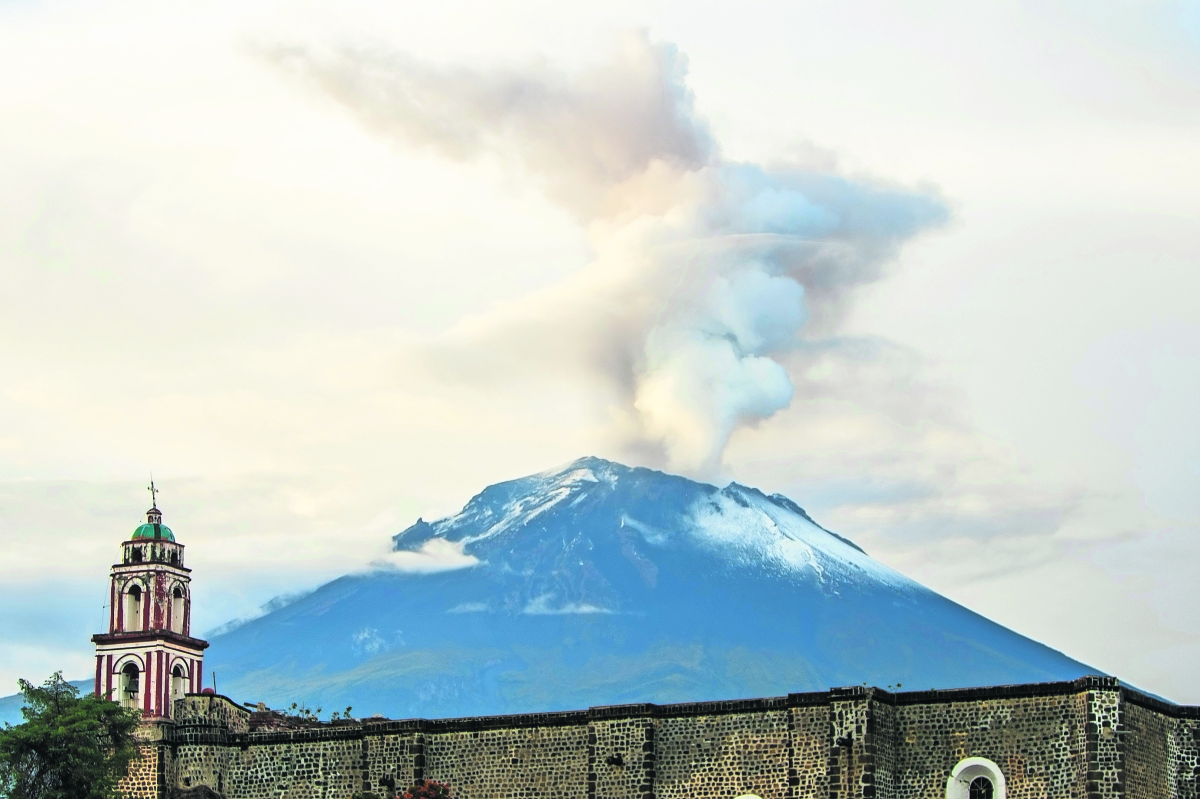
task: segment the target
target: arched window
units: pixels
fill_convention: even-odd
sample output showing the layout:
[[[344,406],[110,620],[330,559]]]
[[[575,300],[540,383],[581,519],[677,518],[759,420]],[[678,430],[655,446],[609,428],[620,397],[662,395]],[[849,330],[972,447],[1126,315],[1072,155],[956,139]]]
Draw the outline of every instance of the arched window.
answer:
[[[969,786],[968,793],[969,799],[993,799],[993,795],[994,789],[991,780],[984,776],[978,776],[972,780]]]
[[[122,667],[120,682],[120,694],[119,699],[122,706],[129,708],[137,708],[140,689],[140,677],[137,665],[131,662]]]
[[[187,686],[187,679],[183,666],[177,663],[172,670],[171,691],[172,701],[183,698],[186,692]],[[985,799],[991,799],[990,795]]]
[[[127,590],[125,594],[123,616],[124,622],[123,631],[142,631],[142,592],[140,586],[134,583]]]
[[[184,632],[185,601],[182,589],[177,585],[172,592],[171,605],[171,623],[170,627],[172,631],[180,633]]]
[[[141,548],[134,548],[132,551],[132,556],[131,560],[135,563],[139,563],[143,561],[143,556]]]
[[[953,769],[947,782],[946,799],[1005,799],[1005,779],[998,765],[992,761],[981,757],[971,757],[960,761]]]

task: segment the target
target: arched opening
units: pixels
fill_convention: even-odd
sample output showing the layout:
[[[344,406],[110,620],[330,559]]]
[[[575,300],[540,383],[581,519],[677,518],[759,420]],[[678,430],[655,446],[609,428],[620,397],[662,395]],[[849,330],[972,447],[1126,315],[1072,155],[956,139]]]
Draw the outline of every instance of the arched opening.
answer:
[[[947,782],[946,799],[1006,799],[1005,779],[998,765],[992,761],[982,757],[971,757],[960,761],[953,769]]]
[[[128,588],[124,596],[123,631],[142,631],[142,592],[140,586],[135,583]]]
[[[994,787],[990,779],[984,776],[978,776],[973,779],[970,784],[968,790],[968,799],[993,799]]]
[[[185,602],[182,589],[177,585],[172,592],[171,605],[171,621],[170,630],[181,634],[184,630]]]
[[[184,668],[181,664],[176,664],[172,670],[171,685],[171,693],[172,701],[183,698],[186,692],[187,686],[187,679]],[[987,799],[991,799],[990,795]]]
[[[119,698],[121,705],[127,708],[137,708],[140,689],[140,674],[137,666],[132,662],[127,664],[121,669],[120,688],[120,694]]]
[[[135,563],[139,563],[143,561],[143,556],[141,548],[134,548],[132,551],[132,555],[131,560]]]

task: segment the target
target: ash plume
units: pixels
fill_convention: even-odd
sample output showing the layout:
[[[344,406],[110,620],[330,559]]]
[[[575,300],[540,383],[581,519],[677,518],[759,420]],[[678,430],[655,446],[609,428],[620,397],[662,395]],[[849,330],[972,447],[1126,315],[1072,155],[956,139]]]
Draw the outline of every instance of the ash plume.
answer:
[[[903,242],[946,219],[946,211],[936,195],[804,168],[776,168],[725,159],[707,124],[698,115],[686,81],[687,59],[673,47],[638,35],[627,37],[608,63],[571,74],[543,64],[485,69],[430,64],[386,47],[282,47],[263,52],[270,60],[343,105],[367,127],[404,148],[427,148],[451,160],[497,159],[516,166],[585,226],[597,258],[578,277],[479,319],[469,320],[428,346],[430,370],[479,376],[577,368],[580,364],[615,390],[622,435],[659,448],[673,469],[695,473],[715,470],[731,434],[790,405],[806,349],[835,337],[855,288],[878,279]]]

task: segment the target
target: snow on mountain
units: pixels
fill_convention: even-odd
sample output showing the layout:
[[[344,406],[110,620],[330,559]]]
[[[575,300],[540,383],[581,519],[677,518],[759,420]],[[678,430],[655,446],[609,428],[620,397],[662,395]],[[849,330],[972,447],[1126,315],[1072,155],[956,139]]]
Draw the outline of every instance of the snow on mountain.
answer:
[[[792,500],[736,484],[721,488],[654,471],[587,457],[559,469],[487,487],[454,516],[432,522],[420,520],[394,537],[395,563],[429,552],[449,553],[454,570],[413,572],[386,567],[334,580],[316,592],[213,639],[207,667],[217,671],[223,693],[279,706],[298,700],[389,715],[433,717],[562,709],[635,701],[665,702],[770,695],[859,683],[925,688],[1068,679],[1096,671],[960,607],[868,557],[857,545],[823,528]]]

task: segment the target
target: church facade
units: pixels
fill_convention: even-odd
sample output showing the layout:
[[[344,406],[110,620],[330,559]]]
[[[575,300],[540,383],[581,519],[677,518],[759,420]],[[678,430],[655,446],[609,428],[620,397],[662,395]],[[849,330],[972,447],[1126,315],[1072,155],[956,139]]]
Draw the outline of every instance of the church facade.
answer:
[[[135,799],[220,796],[226,799],[347,799],[362,792],[390,798],[422,778],[451,783],[454,799],[1079,799],[1200,799],[1200,708],[1170,704],[1122,686],[1114,677],[1085,677],[1072,682],[897,693],[861,686],[759,699],[662,705],[636,704],[564,712],[452,719],[304,721],[258,706],[248,707],[201,687],[203,641],[190,637],[189,572],[183,565],[183,551],[155,507],[122,550],[122,562],[113,566],[110,632],[97,636],[96,692],[143,710],[141,754],[121,788]]]

